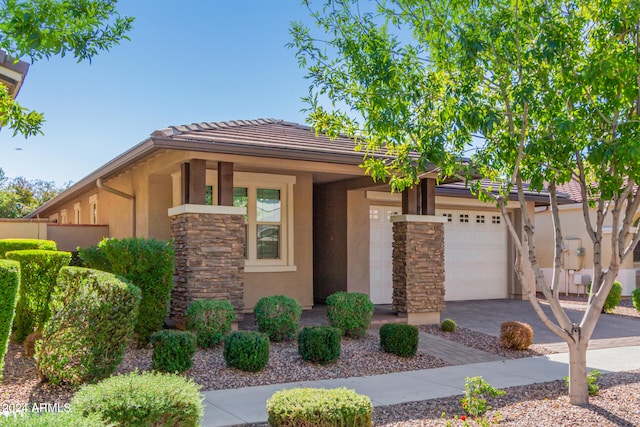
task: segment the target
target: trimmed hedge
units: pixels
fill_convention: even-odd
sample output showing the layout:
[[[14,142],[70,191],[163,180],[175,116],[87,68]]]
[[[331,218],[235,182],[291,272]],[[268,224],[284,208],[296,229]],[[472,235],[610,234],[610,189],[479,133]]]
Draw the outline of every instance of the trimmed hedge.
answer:
[[[121,362],[132,334],[140,299],[140,289],[109,273],[77,267],[65,267],[60,272],[57,286],[51,302],[52,310],[51,318],[44,327],[42,341],[36,345],[36,356],[39,369],[42,375],[54,384],[65,383],[73,386],[110,377]]]
[[[619,305],[621,299],[622,291],[622,284],[618,281],[614,281],[612,287],[607,296],[603,305],[602,313],[609,313],[613,312],[614,308]],[[589,294],[591,291],[591,283],[589,283],[587,287],[587,293]]]
[[[338,292],[331,295],[326,299],[328,320],[330,325],[340,329],[343,335],[355,337],[361,337],[365,335],[369,327],[374,310],[374,306],[367,295],[360,293]]]
[[[69,412],[29,412],[12,414],[6,417],[1,414],[0,424],[4,427],[104,427],[105,423],[99,415],[95,414],[85,417],[74,411]],[[66,407],[59,407],[64,411]]]
[[[274,296],[264,297],[259,300],[254,308],[254,312],[259,331],[267,334],[272,342],[279,342],[294,339],[298,330],[302,308],[295,299],[289,297],[284,295],[276,295]]]
[[[529,324],[516,321],[510,321],[502,323],[500,331],[500,338],[502,346],[507,349],[524,350],[528,348],[533,342],[533,330]]]
[[[416,326],[405,324],[384,324],[380,329],[380,341],[382,349],[386,352],[394,354],[403,357],[411,357],[415,356],[417,351],[419,338],[419,331]]]
[[[632,298],[633,304],[636,309],[636,310],[640,311],[640,288],[636,288],[633,292],[632,290]]]
[[[300,332],[298,336],[298,352],[305,361],[322,364],[324,365],[335,361],[340,358],[341,350],[341,333],[339,329],[327,326],[319,326],[315,327],[304,327]]]
[[[17,300],[18,293],[20,285],[20,264],[15,261],[0,259],[0,381],[3,377],[4,357],[7,351]]]
[[[268,424],[273,427],[288,426],[311,426],[336,427],[340,426],[359,427],[370,427],[372,423],[373,406],[369,397],[355,393],[355,391],[343,388],[335,389],[296,388],[275,392],[267,402]]]
[[[133,372],[126,375],[113,376],[97,384],[84,386],[76,393],[71,402],[71,410],[86,416],[98,413],[106,423],[122,426],[134,427],[165,426],[195,427],[200,425],[200,421],[203,415],[202,397],[199,393],[201,386],[178,375],[149,372],[138,373]]]
[[[259,332],[249,331],[237,331],[230,334],[225,337],[223,354],[227,366],[250,372],[257,372],[263,369],[267,365],[269,357],[269,340],[267,335]]]
[[[83,248],[79,250],[79,256],[87,267],[99,269],[110,272],[125,278],[141,289],[142,296],[135,330],[139,346],[146,346],[152,333],[162,330],[171,291],[173,287],[174,259],[173,243],[141,238],[111,239],[106,238],[101,241],[97,248]]]
[[[193,359],[196,349],[196,335],[190,332],[174,330],[162,330],[151,335],[150,340],[153,346],[152,365],[152,369],[164,372],[177,373],[181,373],[189,369],[192,365]]]
[[[455,321],[451,319],[444,319],[441,324],[441,330],[445,332],[455,332],[457,329],[457,325]]]
[[[42,250],[57,251],[57,247],[56,242],[51,240],[31,239],[0,239],[0,258],[4,259],[6,252],[21,250],[33,250],[31,249]]]
[[[23,343],[28,335],[37,330],[41,330],[51,314],[50,303],[52,293],[56,284],[58,273],[62,267],[67,266],[71,259],[70,252],[42,250],[28,250],[10,251],[5,254],[5,258],[20,262],[21,268],[21,285],[13,325],[13,339],[17,342]]]
[[[223,337],[232,331],[232,323],[236,318],[234,307],[228,300],[197,300],[190,304],[185,313],[186,329],[196,334],[198,347],[206,348],[210,348],[222,341]]]

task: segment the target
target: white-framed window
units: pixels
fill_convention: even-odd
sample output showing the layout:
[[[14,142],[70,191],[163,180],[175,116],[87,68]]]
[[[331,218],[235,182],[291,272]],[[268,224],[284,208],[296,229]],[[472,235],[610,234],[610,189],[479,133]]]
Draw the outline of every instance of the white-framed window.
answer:
[[[293,209],[293,187],[296,181],[296,176],[257,173],[234,172],[233,204],[237,207],[245,207],[247,211],[245,218],[245,272],[255,272],[295,271],[294,256]],[[217,203],[217,177],[214,171],[207,171],[207,187],[206,202],[212,204]]]
[[[459,214],[459,223],[469,223],[469,214]]]
[[[501,217],[498,215],[493,215],[492,218],[492,224],[501,224]]]
[[[63,209],[62,211],[61,209],[60,216],[61,220],[60,221],[61,224],[67,224],[68,222],[68,220],[67,209]]]
[[[481,224],[485,223],[485,216],[483,215],[476,215],[476,222],[477,224]]]
[[[97,194],[93,194],[95,195],[90,196],[89,200],[90,214],[90,223],[93,224],[98,224],[98,198]]]
[[[81,224],[81,203],[79,202],[74,204],[74,224]]]

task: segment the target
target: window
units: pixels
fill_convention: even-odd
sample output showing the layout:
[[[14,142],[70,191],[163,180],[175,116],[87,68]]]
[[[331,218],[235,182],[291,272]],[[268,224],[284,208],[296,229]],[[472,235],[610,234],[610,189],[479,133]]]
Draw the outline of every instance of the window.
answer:
[[[90,220],[91,224],[98,224],[98,215],[97,198],[97,194],[93,194],[89,199],[90,213],[91,217]]]
[[[295,182],[295,176],[236,172],[234,175],[233,206],[246,208],[245,223],[245,272],[290,271],[295,271],[293,252],[293,186]],[[217,199],[217,176],[213,173],[207,173],[207,204],[212,203]]]
[[[640,263],[640,244],[635,246],[633,253],[633,261],[637,263]]]
[[[492,218],[492,224],[501,224],[501,217],[497,215],[493,215]]]
[[[483,215],[476,215],[476,223],[479,224],[484,224],[485,222],[485,216]]]
[[[379,210],[377,209],[370,208],[370,219],[374,220],[378,220],[379,218]]]
[[[77,224],[81,224],[81,206],[80,202],[74,204],[74,223]]]
[[[462,223],[468,223],[469,221],[469,215],[467,214],[459,214],[459,222]]]
[[[448,223],[449,223],[453,222],[452,215],[451,213],[444,213],[443,215],[446,219]]]

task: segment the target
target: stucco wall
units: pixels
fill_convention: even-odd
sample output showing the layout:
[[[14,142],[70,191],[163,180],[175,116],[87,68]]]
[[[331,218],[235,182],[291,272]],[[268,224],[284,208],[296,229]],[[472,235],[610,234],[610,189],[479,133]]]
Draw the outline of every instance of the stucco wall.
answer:
[[[0,219],[0,239],[13,238],[47,239],[47,220],[35,220],[13,219]]]
[[[370,229],[369,210],[370,202],[366,198],[366,192],[360,190],[348,191],[347,200],[348,213],[347,216],[347,232],[348,236],[347,249],[347,257],[348,261],[347,270],[347,290],[350,292],[358,292],[370,295]]]

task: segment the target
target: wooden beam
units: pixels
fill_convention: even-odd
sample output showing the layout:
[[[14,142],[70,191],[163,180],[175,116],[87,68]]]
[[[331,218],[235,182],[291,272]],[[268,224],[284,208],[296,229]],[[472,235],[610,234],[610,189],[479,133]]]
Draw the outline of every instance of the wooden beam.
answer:
[[[435,196],[436,182],[434,178],[425,178],[420,180],[421,215],[435,215]]]
[[[184,162],[181,166],[181,204],[183,205],[189,203],[189,193],[190,171],[190,167],[189,163]]]
[[[206,161],[202,159],[191,159],[189,163],[189,203],[193,204],[206,205]]]
[[[419,197],[420,193],[417,187],[413,185],[413,187],[405,189],[402,193],[402,214],[409,215],[419,215],[420,213],[419,209],[420,205]]]
[[[230,162],[218,162],[218,206],[233,206],[233,186],[234,164]]]

